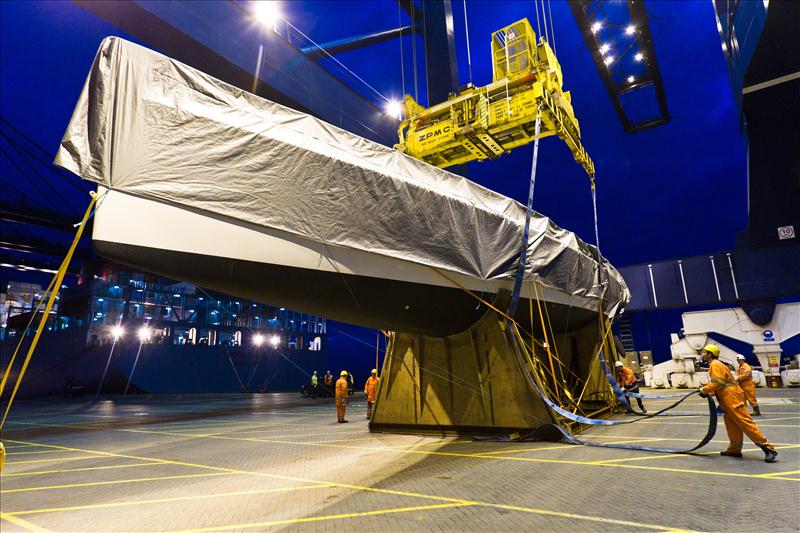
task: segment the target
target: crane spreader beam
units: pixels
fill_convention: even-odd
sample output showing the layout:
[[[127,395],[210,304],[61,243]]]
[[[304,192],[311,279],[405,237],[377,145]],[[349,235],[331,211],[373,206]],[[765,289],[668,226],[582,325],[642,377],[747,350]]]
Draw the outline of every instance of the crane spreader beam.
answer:
[[[541,112],[542,122],[540,137],[556,135],[565,142],[576,160],[593,180],[595,172],[594,164],[581,143],[580,129],[572,107],[570,93],[562,90],[563,78],[560,65],[550,45],[543,38],[536,45],[536,36],[526,18],[492,33],[493,82],[483,87],[469,86],[458,95],[452,95],[446,101],[428,108],[421,107],[409,94],[404,99],[404,117],[398,129],[399,142],[394,148],[440,168],[444,168],[477,160],[494,159],[515,148],[533,142],[536,116]]]

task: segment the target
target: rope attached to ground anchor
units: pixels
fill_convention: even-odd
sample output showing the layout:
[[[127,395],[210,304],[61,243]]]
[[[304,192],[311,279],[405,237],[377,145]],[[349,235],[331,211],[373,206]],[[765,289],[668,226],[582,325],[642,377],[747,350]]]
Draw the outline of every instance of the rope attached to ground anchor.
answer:
[[[46,325],[56,298],[73,256],[88,221],[94,213],[94,208],[98,198],[97,193],[91,192],[92,197],[80,223],[77,224],[77,229],[71,245],[65,257],[38,305],[34,311],[28,325],[23,333],[0,382],[0,395],[4,392],[6,384],[11,372],[14,361],[25,337],[37,314],[42,302],[46,299],[47,301],[40,320],[38,326],[21,367],[0,423],[0,431],[4,425],[37,345],[40,337]],[[1,471],[5,461],[5,449],[0,442],[0,469]]]
[[[546,424],[527,433],[513,438],[509,437],[492,440],[508,441],[561,440],[577,445],[647,451],[665,453],[689,453],[707,445],[715,435],[717,424],[716,406],[713,398],[707,397],[709,421],[706,433],[699,443],[692,447],[679,449],[617,444],[607,444],[590,442],[579,439],[559,424]],[[676,407],[699,391],[693,391],[682,396],[674,403],[652,414],[645,414],[639,418],[626,420],[607,420],[590,418],[575,414],[562,408],[550,399],[543,391],[532,374],[526,372],[525,374],[531,386],[545,404],[559,416],[583,425],[598,426],[612,426],[630,424],[661,415]],[[520,351],[519,336],[510,333],[515,330],[512,322],[507,320],[507,324],[509,335],[509,341],[518,360],[522,360],[523,356]]]

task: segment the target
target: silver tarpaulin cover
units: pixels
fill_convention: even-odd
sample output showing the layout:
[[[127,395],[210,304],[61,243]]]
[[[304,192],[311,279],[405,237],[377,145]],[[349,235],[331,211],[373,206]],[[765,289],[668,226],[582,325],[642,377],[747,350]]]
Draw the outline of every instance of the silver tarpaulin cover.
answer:
[[[246,92],[160,54],[113,36],[103,40],[54,162],[83,178],[126,193],[211,213],[232,220],[277,229],[325,243],[385,255],[481,279],[514,279],[525,220],[524,205],[460,177],[301,113]],[[532,218],[526,279],[537,275],[546,286],[575,296],[595,297],[599,294],[594,248],[538,213]],[[618,309],[630,299],[627,287],[616,269],[607,264],[607,310]]]

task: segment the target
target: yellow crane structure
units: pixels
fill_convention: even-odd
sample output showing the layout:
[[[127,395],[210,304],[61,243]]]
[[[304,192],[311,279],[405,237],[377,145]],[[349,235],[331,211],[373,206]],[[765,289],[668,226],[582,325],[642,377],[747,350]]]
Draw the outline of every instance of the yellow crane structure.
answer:
[[[537,44],[535,34],[528,20],[522,19],[493,33],[491,42],[493,67],[493,82],[483,87],[471,87],[443,102],[427,108],[421,106],[408,94],[403,99],[404,118],[398,129],[399,142],[395,149],[442,168],[477,160],[494,159],[515,148],[534,141],[537,114],[541,113],[541,137],[556,135],[565,142],[576,160],[593,180],[595,172],[594,164],[581,143],[580,129],[572,107],[570,93],[563,91],[563,77],[560,65],[550,45],[543,39]]]

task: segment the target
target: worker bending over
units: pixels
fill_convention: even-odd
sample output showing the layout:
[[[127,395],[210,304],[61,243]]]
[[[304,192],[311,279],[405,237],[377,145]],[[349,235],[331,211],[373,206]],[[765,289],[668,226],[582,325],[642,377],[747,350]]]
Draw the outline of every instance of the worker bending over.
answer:
[[[336,382],[335,387],[335,400],[337,412],[338,423],[345,423],[349,422],[345,418],[346,409],[349,397],[348,392],[348,372],[345,370],[341,370],[340,377]]]
[[[625,367],[621,361],[617,361],[615,364],[617,384],[627,393],[639,393],[639,387],[634,372],[629,368]],[[643,405],[642,399],[637,397],[636,399],[639,406],[643,413],[648,412]],[[632,414],[633,410],[628,405],[628,412]],[[630,398],[627,399],[630,405]]]
[[[364,391],[367,396],[367,418],[370,419],[372,414],[373,407],[376,397],[378,385],[380,381],[377,369],[373,369],[370,376],[365,383]]]
[[[765,462],[771,463],[776,461],[777,452],[760,430],[751,417],[746,406],[744,393],[731,372],[725,364],[719,361],[719,347],[709,343],[703,349],[702,355],[704,360],[709,362],[709,383],[700,389],[700,395],[705,398],[711,395],[715,395],[720,406],[723,410],[725,423],[730,442],[727,450],[720,452],[724,456],[742,458],[743,432],[765,452]]]
[[[746,402],[750,403],[753,409],[752,416],[761,416],[756,396],[756,388],[755,383],[752,378],[752,368],[746,361],[744,356],[740,354],[737,357],[738,367],[736,373],[736,378],[738,383],[744,394]]]

